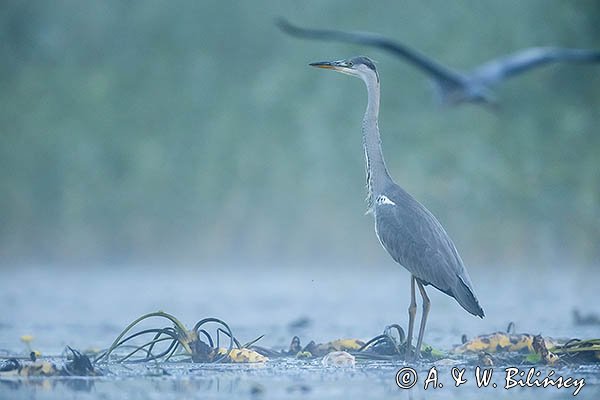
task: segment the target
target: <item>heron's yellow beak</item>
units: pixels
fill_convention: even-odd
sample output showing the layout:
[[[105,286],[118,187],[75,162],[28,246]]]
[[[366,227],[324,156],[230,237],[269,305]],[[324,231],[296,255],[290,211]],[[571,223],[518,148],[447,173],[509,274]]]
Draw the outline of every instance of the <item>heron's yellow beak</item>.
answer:
[[[338,66],[336,65],[332,62],[328,61],[323,61],[325,62],[318,62],[310,63],[309,65],[314,67],[326,69],[338,69]]]
[[[352,67],[352,63],[348,61],[344,60],[340,60],[338,61],[328,61],[316,62],[309,64],[311,66],[324,69],[327,69],[353,76],[360,76]]]

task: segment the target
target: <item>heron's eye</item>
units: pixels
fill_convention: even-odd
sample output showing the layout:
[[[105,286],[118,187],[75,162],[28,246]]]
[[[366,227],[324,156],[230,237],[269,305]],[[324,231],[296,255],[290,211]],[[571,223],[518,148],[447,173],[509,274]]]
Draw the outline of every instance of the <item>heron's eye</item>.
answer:
[[[351,62],[347,62],[347,66],[349,67],[353,67],[353,63]]]

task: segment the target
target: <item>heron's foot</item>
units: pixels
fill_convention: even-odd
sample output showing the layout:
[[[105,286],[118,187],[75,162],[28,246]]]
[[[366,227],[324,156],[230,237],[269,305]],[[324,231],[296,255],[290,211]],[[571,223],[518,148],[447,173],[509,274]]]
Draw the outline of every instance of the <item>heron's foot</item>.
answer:
[[[409,348],[408,343],[409,342],[405,342],[402,346],[402,350],[404,355],[404,359],[407,361],[415,361],[421,358],[421,353],[416,351],[416,347],[411,345]]]

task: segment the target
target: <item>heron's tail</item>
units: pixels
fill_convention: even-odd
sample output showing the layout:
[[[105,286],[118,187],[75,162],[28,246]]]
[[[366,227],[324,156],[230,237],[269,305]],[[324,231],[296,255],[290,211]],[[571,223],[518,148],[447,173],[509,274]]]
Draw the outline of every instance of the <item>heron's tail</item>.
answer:
[[[476,297],[472,290],[466,285],[459,276],[458,283],[452,292],[453,296],[462,307],[467,311],[472,314],[481,318],[483,318],[485,314]]]

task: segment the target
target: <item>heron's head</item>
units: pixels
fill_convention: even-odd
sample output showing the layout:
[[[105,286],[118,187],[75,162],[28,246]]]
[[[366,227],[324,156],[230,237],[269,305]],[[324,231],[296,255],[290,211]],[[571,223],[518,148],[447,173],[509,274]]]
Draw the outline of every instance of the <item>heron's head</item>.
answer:
[[[379,80],[378,74],[374,62],[367,57],[361,56],[344,60],[316,62],[312,63],[309,66],[326,69],[330,69],[336,71],[358,77],[365,80],[374,76]]]

